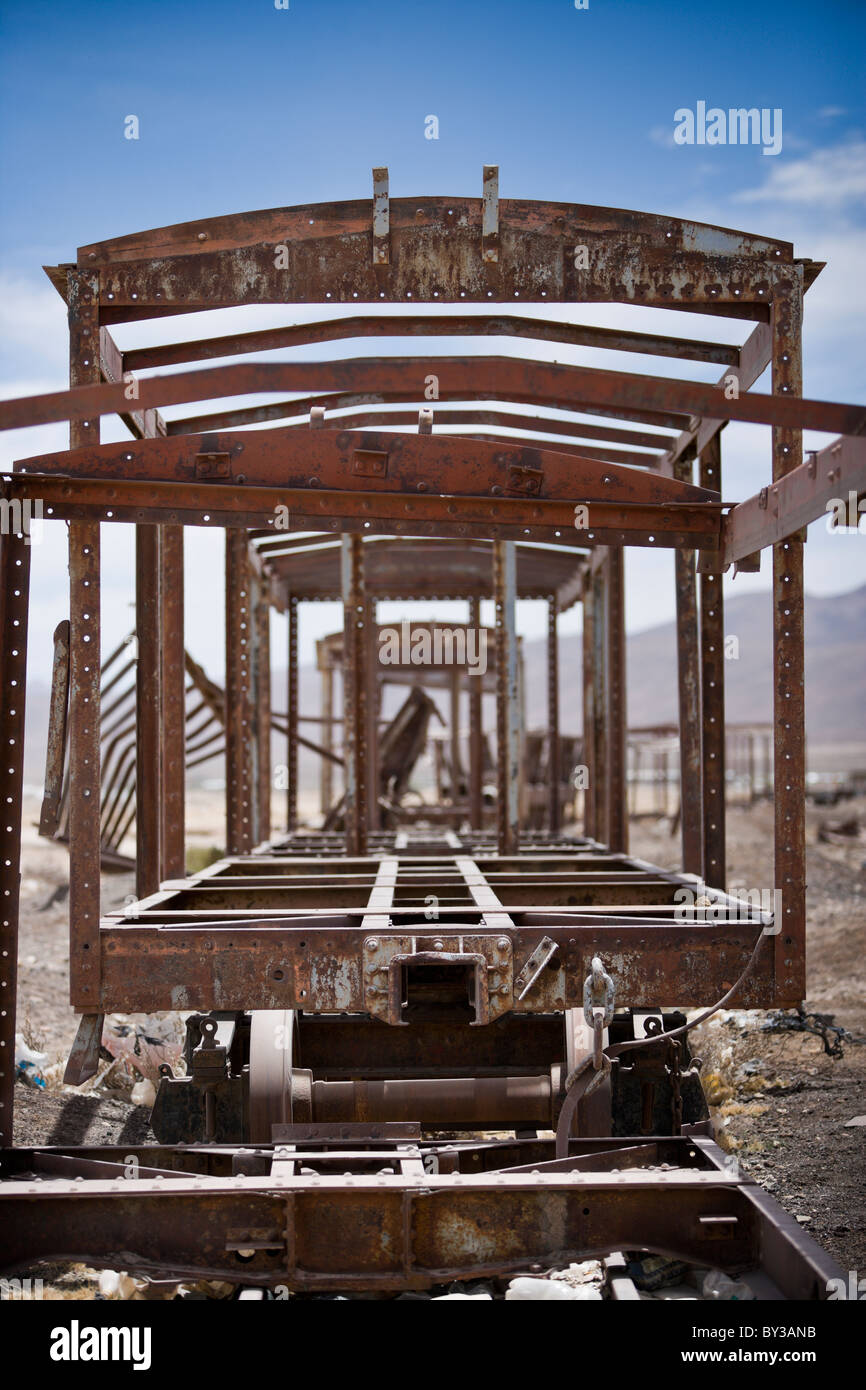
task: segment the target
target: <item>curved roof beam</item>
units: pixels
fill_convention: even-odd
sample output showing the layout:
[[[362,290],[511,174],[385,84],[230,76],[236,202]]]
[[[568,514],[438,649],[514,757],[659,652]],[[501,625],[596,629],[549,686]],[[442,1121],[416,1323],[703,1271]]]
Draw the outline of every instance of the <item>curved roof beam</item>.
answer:
[[[103,323],[250,303],[456,301],[615,301],[666,307],[699,307],[763,319],[772,300],[815,276],[815,264],[794,261],[790,243],[686,220],[622,210],[497,197],[492,231],[490,199],[442,198],[388,199],[385,223],[375,199],[253,212],[160,228],[85,246],[79,249],[78,267],[98,274]],[[65,267],[52,267],[47,272],[65,296]]]
[[[739,348],[734,345],[509,315],[491,316],[479,315],[451,315],[358,315],[311,323],[128,350],[123,353],[124,369],[134,371],[325,342],[359,338],[471,336],[502,336],[712,363],[730,367],[739,363]]]
[[[714,420],[732,420],[855,435],[866,431],[866,407],[803,399],[795,396],[741,392],[736,399],[728,399],[720,387],[697,382],[500,357],[345,359],[332,362],[254,363],[202,369],[138,381],[138,409],[248,393],[311,389],[357,393],[377,404],[394,392],[416,397],[432,373],[440,399],[507,399],[576,412],[607,406],[614,411],[639,410],[643,416],[662,413],[707,416]],[[0,402],[0,428],[7,429],[125,411],[129,407],[124,384],[111,383]]]

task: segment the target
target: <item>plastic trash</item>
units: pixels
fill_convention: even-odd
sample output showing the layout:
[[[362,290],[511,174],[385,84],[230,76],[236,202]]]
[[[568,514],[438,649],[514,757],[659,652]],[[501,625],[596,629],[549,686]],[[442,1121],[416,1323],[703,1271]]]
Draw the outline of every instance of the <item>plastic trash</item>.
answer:
[[[21,1034],[15,1034],[15,1078],[26,1084],[44,1090],[46,1086],[46,1080],[43,1074],[43,1068],[48,1059],[48,1054],[35,1051],[26,1044]]]
[[[511,1281],[505,1295],[506,1301],[601,1301],[601,1294],[598,1289],[587,1285],[573,1285],[560,1280],[526,1277],[519,1277]]]
[[[704,1276],[701,1286],[701,1293],[705,1299],[724,1301],[754,1301],[756,1296],[749,1285],[740,1280],[734,1279],[719,1270],[711,1270]]]

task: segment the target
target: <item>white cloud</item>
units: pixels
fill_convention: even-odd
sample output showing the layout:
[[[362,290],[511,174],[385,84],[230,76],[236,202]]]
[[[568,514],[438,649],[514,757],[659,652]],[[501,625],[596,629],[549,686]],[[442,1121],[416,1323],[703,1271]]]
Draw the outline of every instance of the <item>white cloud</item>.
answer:
[[[6,273],[0,275],[0,342],[3,352],[16,361],[22,353],[31,354],[41,370],[61,374],[60,386],[65,385],[66,366],[68,359],[68,335],[65,304],[47,278],[13,276]],[[56,384],[46,389],[55,389]]]
[[[866,199],[866,141],[858,140],[834,147],[815,150],[807,156],[789,163],[774,164],[761,187],[741,191],[734,196],[734,201],[741,203],[770,203],[797,204],[825,209],[829,206],[836,208]]]
[[[650,140],[663,147],[672,149],[677,148],[673,134],[673,127],[655,126],[650,129],[649,134]]]

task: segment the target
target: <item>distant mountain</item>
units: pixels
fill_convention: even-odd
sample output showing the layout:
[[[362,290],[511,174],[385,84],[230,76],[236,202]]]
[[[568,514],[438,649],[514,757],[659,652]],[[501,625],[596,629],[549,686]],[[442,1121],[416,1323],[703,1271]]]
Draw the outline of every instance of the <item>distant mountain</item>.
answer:
[[[866,743],[866,591],[866,587],[833,597],[806,596],[805,609],[807,738],[819,744]],[[732,722],[767,722],[772,720],[772,596],[769,590],[725,599],[725,634],[738,640],[738,658],[726,661],[726,718]],[[627,646],[628,721],[632,727],[677,722],[676,626],[672,621],[628,636]],[[579,731],[582,720],[582,674],[580,637],[561,642],[561,719],[563,729]],[[545,642],[539,639],[525,644],[527,721],[543,725],[545,717],[546,685]]]

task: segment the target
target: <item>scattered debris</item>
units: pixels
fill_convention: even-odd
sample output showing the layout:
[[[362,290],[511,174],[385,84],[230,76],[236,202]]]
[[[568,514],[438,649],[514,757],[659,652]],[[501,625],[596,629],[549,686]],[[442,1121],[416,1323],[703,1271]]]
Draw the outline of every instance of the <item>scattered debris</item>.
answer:
[[[182,1054],[185,1035],[185,1014],[175,1012],[160,1014],[112,1014],[105,1019],[102,1043],[103,1052],[125,1066],[127,1073],[157,1086],[160,1078],[159,1067],[167,1063],[176,1072]]]
[[[863,1041],[853,1036],[848,1030],[834,1022],[835,1015],[807,1011],[800,1005],[791,1010],[775,1010],[771,1012],[766,1023],[762,1025],[760,1031],[767,1033],[798,1032],[807,1032],[821,1037],[826,1055],[837,1058],[843,1058],[843,1041],[849,1045]]]
[[[837,843],[840,839],[859,838],[861,829],[859,817],[852,816],[844,819],[823,821],[819,824],[817,835],[819,841],[825,843]]]
[[[48,1060],[48,1054],[35,1050],[27,1045],[21,1032],[15,1034],[15,1078],[27,1085],[44,1090],[46,1086],[46,1081],[43,1070]]]
[[[688,1268],[683,1262],[657,1255],[635,1255],[629,1256],[628,1265],[628,1274],[637,1289],[645,1291],[654,1291],[664,1287],[682,1284]]]

